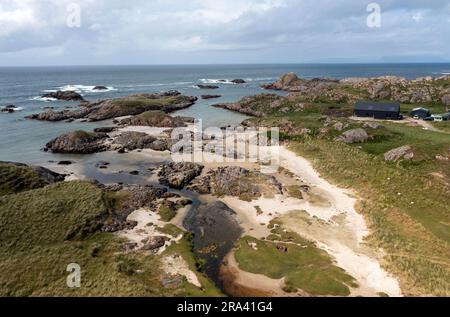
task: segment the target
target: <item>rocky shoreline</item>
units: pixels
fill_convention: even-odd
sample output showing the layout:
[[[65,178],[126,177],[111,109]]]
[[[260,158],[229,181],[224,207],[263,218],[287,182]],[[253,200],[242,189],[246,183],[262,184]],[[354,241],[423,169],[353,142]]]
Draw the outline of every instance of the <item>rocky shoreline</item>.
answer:
[[[113,208],[99,218],[94,229],[101,232],[120,233],[132,240],[122,246],[123,252],[150,252],[156,254],[178,239],[157,232],[153,219],[169,226],[182,208],[189,208],[183,220],[184,228],[177,228],[183,233],[185,229],[196,234],[191,239],[194,254],[203,260],[201,269],[219,285],[224,281],[230,289],[236,287],[232,278],[220,275],[220,271],[239,276],[235,267],[223,270],[223,259],[229,258],[235,242],[246,234],[264,241],[272,241],[277,253],[288,253],[294,240],[278,230],[272,222],[293,210],[307,210],[310,214],[304,217],[311,227],[317,230],[331,224],[343,229],[342,248],[348,248],[350,254],[346,254],[334,244],[335,240],[320,240],[313,231],[309,237],[326,251],[328,247],[339,260],[339,265],[356,275],[357,271],[347,259],[360,259],[374,266],[386,284],[380,286],[380,291],[390,291],[390,295],[400,296],[401,292],[395,279],[389,276],[379,265],[378,258],[368,251],[354,247],[361,242],[353,239],[365,236],[365,225],[354,209],[355,199],[349,197],[346,192],[326,182],[306,163],[288,153],[283,153],[285,162],[275,175],[266,175],[252,166],[241,166],[188,163],[162,163],[151,172],[153,181],[157,181],[159,185],[115,184],[95,184],[104,194],[116,197]],[[78,109],[56,112],[52,110],[29,116],[28,119],[56,122],[61,121],[85,120],[93,122],[114,119],[115,127],[96,128],[93,132],[76,131],[59,136],[46,144],[44,150],[52,153],[85,155],[111,151],[118,155],[134,151],[151,150],[159,152],[169,151],[173,145],[170,134],[173,128],[188,128],[194,122],[193,118],[170,116],[173,112],[190,107],[197,101],[197,97],[182,96],[177,90],[164,93],[134,95],[115,99],[81,103]],[[268,115],[307,112],[312,108],[310,103],[321,102],[349,103],[361,98],[394,100],[407,103],[426,102],[440,102],[450,105],[450,91],[443,81],[448,81],[450,77],[426,78],[410,81],[396,77],[383,77],[372,79],[301,79],[291,72],[274,83],[262,87],[268,90],[281,90],[290,93],[286,98],[272,93],[246,97],[236,103],[218,104],[213,106],[254,117],[242,123],[246,126],[260,126]],[[327,108],[314,126],[299,126],[283,117],[279,119],[280,130],[284,136],[330,138],[336,143],[363,144],[384,133],[384,126],[374,122],[355,123],[346,121],[347,113],[339,110]],[[40,188],[64,181],[65,176],[46,169],[33,167],[41,182],[26,189]],[[415,151],[408,145],[385,152],[385,161],[412,160]],[[378,287],[366,281],[364,276],[357,276],[358,282],[364,283],[361,294],[375,295]],[[61,100],[84,101],[71,92],[57,92],[47,97]],[[202,203],[190,208],[192,201],[183,196],[183,192],[203,197]],[[99,162],[97,167],[104,170],[110,167],[110,162]],[[216,89],[220,87],[211,85],[197,85],[201,89]],[[141,224],[132,217],[133,212],[137,218],[142,217],[149,223]],[[164,282],[170,284],[175,280],[180,284],[184,279],[177,280],[173,276]],[[0,163],[4,165],[28,168],[17,163]],[[219,95],[203,95],[203,99],[221,98]],[[276,291],[286,295],[279,285],[286,286],[280,281]],[[150,134],[146,129],[161,129],[155,134]],[[337,221],[338,216],[349,221],[343,224]],[[244,84],[245,80],[234,80],[233,84]],[[344,285],[359,295],[357,288]],[[132,130],[137,127],[144,128],[143,132]],[[308,295],[297,289],[297,295]],[[146,232],[145,239],[141,239],[142,232]],[[248,285],[252,292],[259,291]],[[139,175],[141,170],[131,172]]]
[[[424,103],[442,103],[450,107],[450,89],[447,84],[450,78],[449,75],[437,77],[427,77],[408,80],[406,78],[393,76],[385,76],[374,78],[347,78],[340,80],[329,78],[317,78],[309,80],[299,78],[295,73],[289,73],[282,76],[277,82],[262,86],[262,88],[269,90],[280,90],[288,92],[294,96],[301,96],[307,101],[315,102],[325,98],[331,101],[338,102],[352,102],[363,99],[380,100],[389,100],[407,104]]]
[[[27,119],[48,121],[86,120],[91,122],[102,121],[127,116],[133,116],[141,114],[148,111],[160,111],[169,113],[187,108],[193,105],[197,101],[197,97],[182,96],[178,91],[170,91],[165,93],[153,94],[138,94],[111,100],[104,100],[93,102],[86,102],[79,105],[79,109],[75,110],[68,110],[56,112],[52,110],[45,112],[28,116]]]

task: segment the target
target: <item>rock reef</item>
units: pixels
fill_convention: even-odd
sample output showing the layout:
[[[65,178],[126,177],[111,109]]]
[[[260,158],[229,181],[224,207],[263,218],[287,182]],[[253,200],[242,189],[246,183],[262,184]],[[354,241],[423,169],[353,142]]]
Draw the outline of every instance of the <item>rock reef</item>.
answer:
[[[138,115],[148,111],[161,111],[168,113],[187,108],[191,106],[197,101],[196,97],[183,96],[178,92],[170,91],[166,93],[152,94],[137,94],[117,99],[105,100],[94,102],[81,103],[79,110],[68,110],[57,112],[53,111],[49,111],[38,114],[34,114],[26,118],[31,119],[46,121],[57,121],[83,119],[94,122],[121,117],[128,116]]]

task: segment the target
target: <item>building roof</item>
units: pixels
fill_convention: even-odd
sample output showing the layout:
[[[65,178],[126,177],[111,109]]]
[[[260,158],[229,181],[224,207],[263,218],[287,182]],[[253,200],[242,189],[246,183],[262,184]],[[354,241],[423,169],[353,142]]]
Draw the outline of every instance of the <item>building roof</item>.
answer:
[[[355,110],[370,111],[379,111],[396,112],[396,113],[400,112],[400,105],[399,103],[391,102],[366,102],[358,101],[355,106]]]

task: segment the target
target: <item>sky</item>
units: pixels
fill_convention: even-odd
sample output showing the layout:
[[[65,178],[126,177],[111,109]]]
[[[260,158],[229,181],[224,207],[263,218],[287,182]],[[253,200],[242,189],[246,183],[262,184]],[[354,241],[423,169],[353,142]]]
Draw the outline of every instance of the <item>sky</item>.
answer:
[[[261,63],[341,63],[390,62],[450,62],[450,0],[380,0],[376,1],[350,0],[126,0],[0,0],[0,66],[83,65],[222,64]]]

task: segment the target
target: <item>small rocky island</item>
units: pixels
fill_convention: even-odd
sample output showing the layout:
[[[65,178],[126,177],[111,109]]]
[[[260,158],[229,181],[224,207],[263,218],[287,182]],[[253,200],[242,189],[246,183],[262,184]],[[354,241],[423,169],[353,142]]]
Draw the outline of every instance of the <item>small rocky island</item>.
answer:
[[[169,92],[157,94],[138,94],[117,99],[96,101],[97,102],[87,102],[80,104],[79,109],[75,110],[68,110],[56,112],[52,110],[38,114],[36,114],[26,117],[29,119],[48,121],[78,120],[83,119],[90,121],[100,121],[133,115],[138,115],[147,111],[161,111],[169,113],[187,108],[191,106],[197,101],[197,97],[182,96],[178,91],[169,91]]]

